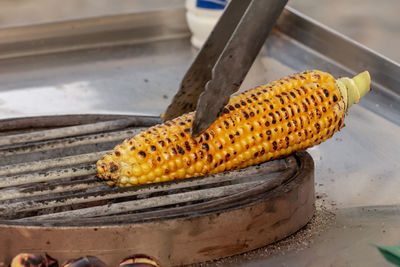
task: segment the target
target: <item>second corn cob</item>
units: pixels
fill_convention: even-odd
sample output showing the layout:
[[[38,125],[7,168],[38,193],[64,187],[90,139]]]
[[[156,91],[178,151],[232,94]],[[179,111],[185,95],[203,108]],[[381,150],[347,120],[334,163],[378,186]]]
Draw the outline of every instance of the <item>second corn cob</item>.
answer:
[[[352,79],[346,78],[335,79],[328,73],[315,70],[296,74],[231,97],[222,114],[203,134],[194,139],[190,134],[194,113],[189,113],[163,124],[152,127],[116,146],[113,151],[97,162],[98,177],[105,180],[111,185],[115,184],[122,187],[180,179],[242,168],[291,154],[296,151],[303,150],[323,142],[344,126],[343,121],[347,109],[369,91],[370,79],[368,72],[361,73]]]

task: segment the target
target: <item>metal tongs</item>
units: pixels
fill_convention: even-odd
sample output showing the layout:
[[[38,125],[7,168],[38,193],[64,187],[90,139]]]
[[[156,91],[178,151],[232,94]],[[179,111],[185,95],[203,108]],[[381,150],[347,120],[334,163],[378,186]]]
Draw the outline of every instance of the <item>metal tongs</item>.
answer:
[[[165,113],[165,119],[168,120],[196,109],[195,117],[191,130],[192,137],[197,137],[204,131],[218,118],[231,95],[238,90],[271,30],[288,0],[231,0],[224,12],[182,80],[178,91]]]

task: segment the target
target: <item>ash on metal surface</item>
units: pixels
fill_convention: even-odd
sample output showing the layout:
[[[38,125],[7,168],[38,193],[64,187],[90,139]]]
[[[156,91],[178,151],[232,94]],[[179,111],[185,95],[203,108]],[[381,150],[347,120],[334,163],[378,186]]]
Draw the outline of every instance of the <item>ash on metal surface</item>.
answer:
[[[335,223],[335,214],[325,207],[324,203],[317,199],[316,204],[316,210],[314,215],[308,224],[293,234],[277,242],[255,250],[245,253],[204,263],[188,265],[187,267],[204,267],[227,266],[238,266],[242,263],[280,255],[285,255],[286,253],[295,251],[299,252],[311,246],[314,242],[315,237],[329,229]]]

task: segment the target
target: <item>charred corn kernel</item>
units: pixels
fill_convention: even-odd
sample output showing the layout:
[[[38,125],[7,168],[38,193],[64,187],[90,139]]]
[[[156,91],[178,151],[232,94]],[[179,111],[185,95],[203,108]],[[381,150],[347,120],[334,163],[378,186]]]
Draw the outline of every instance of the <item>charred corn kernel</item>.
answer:
[[[246,167],[250,165],[285,156],[291,153],[311,147],[322,142],[330,137],[344,126],[343,120],[348,108],[369,91],[370,79],[368,72],[361,73],[352,79],[346,78],[335,79],[328,73],[315,70],[292,75],[266,85],[233,96],[223,110],[222,115],[203,133],[195,139],[189,134],[195,113],[189,113],[175,119],[153,127],[132,138],[126,140],[97,163],[98,177],[106,180],[108,184],[126,186],[178,179],[209,174]]]

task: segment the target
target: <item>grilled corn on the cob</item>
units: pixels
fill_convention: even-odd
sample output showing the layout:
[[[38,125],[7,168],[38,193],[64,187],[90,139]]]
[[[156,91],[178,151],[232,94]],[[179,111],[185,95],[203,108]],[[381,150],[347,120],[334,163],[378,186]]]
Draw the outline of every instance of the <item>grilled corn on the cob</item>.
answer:
[[[108,184],[124,187],[140,184],[152,183],[197,176],[242,168],[291,154],[296,151],[303,150],[323,142],[344,126],[343,121],[347,109],[369,91],[370,79],[368,72],[363,72],[352,79],[346,78],[334,79],[330,74],[316,70],[295,74],[231,97],[222,114],[208,129],[197,138],[193,138],[190,134],[194,113],[189,113],[162,124],[150,128],[116,146],[113,151],[97,162],[98,177],[106,180]]]

